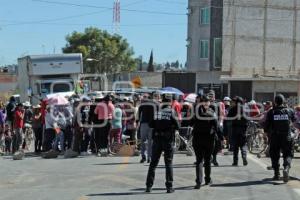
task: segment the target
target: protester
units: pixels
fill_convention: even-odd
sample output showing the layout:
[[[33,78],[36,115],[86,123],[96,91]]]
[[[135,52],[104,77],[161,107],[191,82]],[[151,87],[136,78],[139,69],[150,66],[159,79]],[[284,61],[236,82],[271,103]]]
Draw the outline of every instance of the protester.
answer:
[[[126,122],[124,135],[129,136],[130,141],[134,142],[136,139],[136,131],[137,127],[136,122],[136,112],[137,112],[133,104],[135,104],[130,100],[129,99],[125,102],[124,103],[124,108],[126,119],[125,117]]]
[[[11,148],[12,144],[12,133],[9,125],[6,125],[4,133],[5,149],[5,153],[8,154],[10,154],[12,150]]]
[[[108,153],[108,138],[109,132],[111,128],[111,122],[115,108],[111,101],[111,98],[108,94],[103,100],[103,102],[99,103],[96,108],[94,112],[97,116],[98,122],[100,126],[101,127],[97,128],[96,137],[97,150],[99,150],[101,151],[97,153],[99,153],[103,152],[104,154]]]
[[[14,119],[14,114],[16,106],[16,101],[14,97],[13,96],[11,97],[10,98],[8,105],[6,107],[6,111],[7,115],[6,120],[12,131],[13,131],[14,127],[13,125]]]
[[[33,106],[33,113],[32,126],[35,136],[35,153],[40,153],[42,150],[43,132],[43,120],[41,110],[41,106],[39,105],[35,105],[37,106]]]
[[[122,113],[121,106],[119,103],[115,108],[113,117],[112,122],[112,126],[109,135],[109,146],[110,146],[114,143],[121,144],[122,130]]]
[[[229,152],[231,152],[233,151],[232,146],[233,148],[231,133],[231,120],[227,120],[227,118],[229,111],[231,108],[231,99],[229,97],[225,97],[223,100],[223,102],[225,106],[225,114],[223,124],[223,133],[227,143],[226,146]]]
[[[219,134],[218,133],[219,137],[215,137],[215,147],[212,156],[212,162],[214,165],[215,166],[219,166],[219,164],[217,160],[217,154],[222,150],[223,134],[223,125],[225,113],[225,104],[224,106],[223,102],[217,102],[215,96],[215,92],[214,90],[210,90],[207,95],[210,101],[210,108],[215,112],[218,122],[218,130],[216,130]]]
[[[23,136],[24,118],[24,108],[22,103],[19,103],[16,108],[16,110],[14,116],[14,123],[13,121],[14,127],[13,142],[12,149],[13,147],[12,152],[15,153],[18,151],[19,151],[20,145],[22,144],[23,138],[22,140]]]
[[[139,125],[141,140],[141,157],[140,163],[144,163],[146,160],[149,164],[150,163],[152,154],[152,130],[149,124],[152,121],[156,111],[157,104],[156,102],[149,99],[149,94],[144,94],[142,102],[138,109],[138,115]],[[147,151],[147,155],[146,157],[146,153]]]
[[[52,144],[55,137],[56,133],[55,129],[57,128],[57,122],[55,118],[54,117],[53,113],[51,113],[52,109],[50,105],[49,104],[46,108],[45,123],[45,129],[43,145],[43,151],[46,152],[52,149]]]
[[[246,132],[248,120],[246,118],[244,108],[244,100],[240,97],[235,97],[233,100],[232,108],[229,110],[228,117],[231,122],[232,139],[233,147],[233,166],[238,166],[238,155],[240,149],[241,151],[244,166],[248,165],[247,156],[246,136]]]
[[[5,123],[6,117],[5,108],[3,102],[0,102],[0,136],[4,133],[5,129]]]

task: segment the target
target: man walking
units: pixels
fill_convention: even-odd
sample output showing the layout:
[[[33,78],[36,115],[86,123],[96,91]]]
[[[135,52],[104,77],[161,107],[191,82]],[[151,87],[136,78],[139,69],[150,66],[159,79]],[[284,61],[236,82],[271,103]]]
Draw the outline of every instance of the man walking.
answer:
[[[280,94],[275,97],[275,106],[267,113],[267,117],[265,123],[265,128],[266,132],[270,134],[270,155],[272,163],[272,167],[274,170],[274,175],[273,180],[280,180],[280,171],[279,173],[280,166],[279,162],[280,156],[280,152],[284,153],[283,154],[283,159],[284,163],[283,164],[284,168],[283,173],[283,181],[288,183],[289,179],[289,171],[291,167],[292,157],[293,159],[293,152],[292,147],[293,140],[291,134],[291,126],[290,128],[291,122],[295,122],[295,114],[293,110],[284,105],[285,100],[283,95]]]
[[[148,172],[146,184],[146,192],[151,192],[152,187],[154,182],[155,174],[155,170],[159,162],[162,152],[164,152],[164,156],[166,171],[166,180],[165,184],[167,189],[167,193],[174,193],[173,184],[173,168],[172,164],[173,160],[174,148],[175,130],[179,130],[179,123],[177,119],[176,112],[172,108],[171,102],[173,97],[167,95],[163,97],[163,102],[154,120],[150,123],[150,127],[153,128],[153,136],[152,157]]]

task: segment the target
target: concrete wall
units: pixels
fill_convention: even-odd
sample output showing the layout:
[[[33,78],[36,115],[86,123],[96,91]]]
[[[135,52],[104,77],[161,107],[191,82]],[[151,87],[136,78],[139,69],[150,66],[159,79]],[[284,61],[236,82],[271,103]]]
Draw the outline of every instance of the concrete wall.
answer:
[[[0,73],[0,93],[5,93],[15,91],[17,86],[17,79],[16,75],[8,74],[4,74]]]
[[[130,81],[134,78],[138,76],[141,78],[143,87],[154,87],[161,88],[162,86],[162,72],[132,72],[130,73],[126,73],[111,75],[108,76],[108,89],[111,90],[114,82],[117,81]]]
[[[187,62],[188,70],[191,71],[209,71],[210,67],[209,63],[209,58],[205,59],[201,59],[200,57],[199,50],[199,46],[200,40],[210,40],[211,23],[209,24],[200,24],[200,12],[201,8],[207,7],[211,5],[210,2],[212,0],[189,0],[189,8],[191,12],[188,16],[188,34],[187,38],[190,42],[190,45],[188,45],[187,50]],[[210,45],[209,43],[209,47],[210,49]]]
[[[270,75],[279,74],[284,75],[297,74],[300,69],[300,45],[300,15],[299,10],[300,0],[224,0],[223,21],[223,63],[222,70],[231,72],[231,75],[241,75],[257,73],[261,75]]]

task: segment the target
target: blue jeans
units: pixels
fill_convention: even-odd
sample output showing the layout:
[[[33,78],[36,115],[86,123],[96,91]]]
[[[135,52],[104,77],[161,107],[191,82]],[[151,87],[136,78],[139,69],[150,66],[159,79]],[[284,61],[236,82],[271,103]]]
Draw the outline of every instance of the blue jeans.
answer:
[[[63,151],[64,151],[64,133],[61,131],[58,135],[57,133],[54,141],[53,148],[55,150],[59,150],[58,145],[59,142],[60,146],[60,150]]]

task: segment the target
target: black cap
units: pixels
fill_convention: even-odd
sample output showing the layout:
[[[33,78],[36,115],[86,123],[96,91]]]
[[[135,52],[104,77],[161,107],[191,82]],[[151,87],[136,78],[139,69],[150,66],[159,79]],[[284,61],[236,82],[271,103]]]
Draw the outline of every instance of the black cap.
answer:
[[[110,95],[106,95],[104,98],[104,101],[107,102],[112,100],[111,96]]]
[[[284,103],[285,99],[285,97],[281,94],[279,94],[275,96],[275,100],[274,100],[277,105],[282,105]]]
[[[162,97],[162,101],[168,103],[166,102],[171,102],[172,100],[172,94],[163,94]]]
[[[203,102],[209,102],[210,100],[210,98],[206,95],[204,95],[202,96],[200,101]]]

